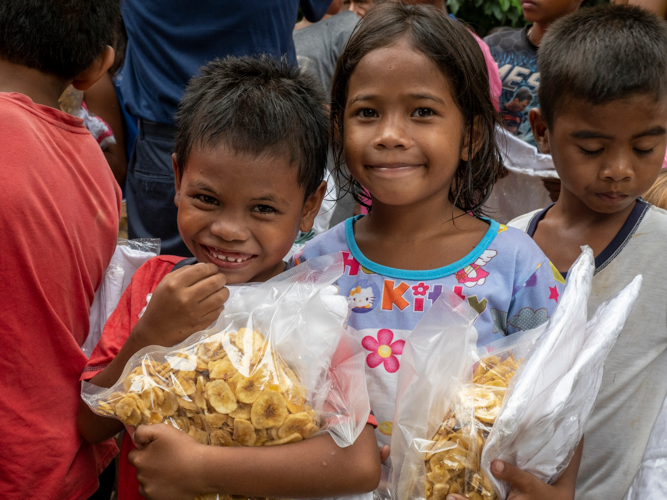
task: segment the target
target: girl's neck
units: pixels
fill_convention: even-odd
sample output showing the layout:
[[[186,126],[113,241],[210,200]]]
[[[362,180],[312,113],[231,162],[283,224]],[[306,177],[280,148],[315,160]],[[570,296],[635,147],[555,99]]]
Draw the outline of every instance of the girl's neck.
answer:
[[[410,206],[397,206],[384,204],[378,200],[373,200],[372,209],[365,223],[367,232],[380,235],[388,239],[408,239],[414,241],[443,234],[454,229],[452,220],[464,213],[448,200],[424,200]]]
[[[373,262],[387,267],[408,270],[431,270],[445,267],[465,257],[481,241],[488,230],[489,225],[453,206],[449,201],[445,203],[441,199],[437,202],[428,200],[417,203],[412,206],[391,206],[373,199],[373,207],[370,215],[360,220],[355,226],[355,240],[363,255]]]

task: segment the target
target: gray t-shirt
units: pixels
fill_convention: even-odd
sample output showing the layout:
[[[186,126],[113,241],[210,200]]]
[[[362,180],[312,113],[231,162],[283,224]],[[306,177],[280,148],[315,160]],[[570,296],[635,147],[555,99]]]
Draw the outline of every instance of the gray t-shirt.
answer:
[[[338,14],[306,27],[292,32],[299,66],[320,81],[324,89],[328,93],[331,87],[331,83],[337,61],[360,18],[351,11],[344,11]]]
[[[584,433],[584,452],[577,480],[576,500],[619,500],[623,499],[641,462],[651,429],[667,392],[667,212],[649,204],[640,199],[624,226],[607,248],[596,259],[596,268],[588,305],[589,318],[601,303],[615,295],[639,273],[643,276],[642,287],[632,312],[605,363],[602,384]],[[545,211],[537,211],[514,219],[508,225],[524,230],[531,236]]]

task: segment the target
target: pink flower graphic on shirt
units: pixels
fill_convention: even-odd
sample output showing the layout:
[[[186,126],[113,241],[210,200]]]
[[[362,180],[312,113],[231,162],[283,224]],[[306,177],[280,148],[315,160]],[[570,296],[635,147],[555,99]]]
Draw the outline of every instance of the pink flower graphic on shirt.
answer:
[[[375,368],[384,363],[385,370],[389,373],[394,373],[399,370],[400,364],[397,356],[401,355],[405,344],[405,340],[398,340],[392,343],[394,336],[392,331],[388,329],[382,329],[378,331],[377,339],[370,336],[367,336],[362,339],[362,346],[371,352],[367,357],[367,363],[370,368]]]
[[[430,286],[422,282],[419,283],[419,284],[412,286],[413,294],[415,296],[425,296],[430,287]]]

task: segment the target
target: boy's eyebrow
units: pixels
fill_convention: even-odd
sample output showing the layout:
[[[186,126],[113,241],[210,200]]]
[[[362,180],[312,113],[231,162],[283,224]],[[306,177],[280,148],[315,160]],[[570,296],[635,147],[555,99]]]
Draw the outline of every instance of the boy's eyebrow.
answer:
[[[280,204],[289,205],[289,201],[288,200],[283,198],[279,198],[269,194],[269,195],[260,196],[258,197],[252,198],[252,202],[264,201],[268,201],[273,203]]]
[[[601,133],[588,130],[580,130],[572,133],[571,136],[576,139],[613,139],[612,136],[605,135]]]
[[[576,131],[571,134],[571,137],[578,139],[613,139],[613,137],[605,135],[601,133],[587,130],[579,130],[581,131]],[[665,134],[667,131],[664,127],[660,126],[656,126],[647,130],[632,136],[632,139],[635,139],[646,136],[656,136]]]
[[[214,190],[206,183],[200,180],[191,185],[192,187],[196,189],[209,192],[217,195],[218,193]]]
[[[664,127],[660,126],[655,126],[641,133],[637,134],[632,137],[634,139],[641,137],[648,136],[653,136],[664,135],[667,131]]]

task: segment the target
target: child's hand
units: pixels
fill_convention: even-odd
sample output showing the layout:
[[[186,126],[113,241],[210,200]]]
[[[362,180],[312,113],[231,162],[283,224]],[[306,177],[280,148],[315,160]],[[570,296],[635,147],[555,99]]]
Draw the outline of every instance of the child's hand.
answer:
[[[204,490],[194,483],[202,456],[201,449],[205,446],[198,443],[189,435],[166,424],[159,424],[148,426],[143,425],[138,427],[134,435],[133,439],[138,448],[129,453],[128,461],[137,469],[137,477],[140,485],[139,493],[147,499],[174,500],[193,499]]]
[[[207,263],[187,266],[165,276],[155,290],[145,312],[138,322],[132,334],[143,345],[160,345],[169,347],[179,343],[195,332],[205,329],[218,318],[229,295],[229,290],[225,287],[226,279],[214,264]]]
[[[548,485],[533,475],[505,462],[498,460],[492,462],[491,471],[495,478],[511,483],[511,489],[507,500],[573,500],[575,496],[575,490],[576,480],[583,451],[583,438],[582,438],[568,466],[562,474],[553,485]],[[455,494],[449,494],[445,500],[467,500],[463,496]]]
[[[390,455],[390,446],[386,445],[383,446],[379,448],[380,460],[383,464],[386,462]]]

